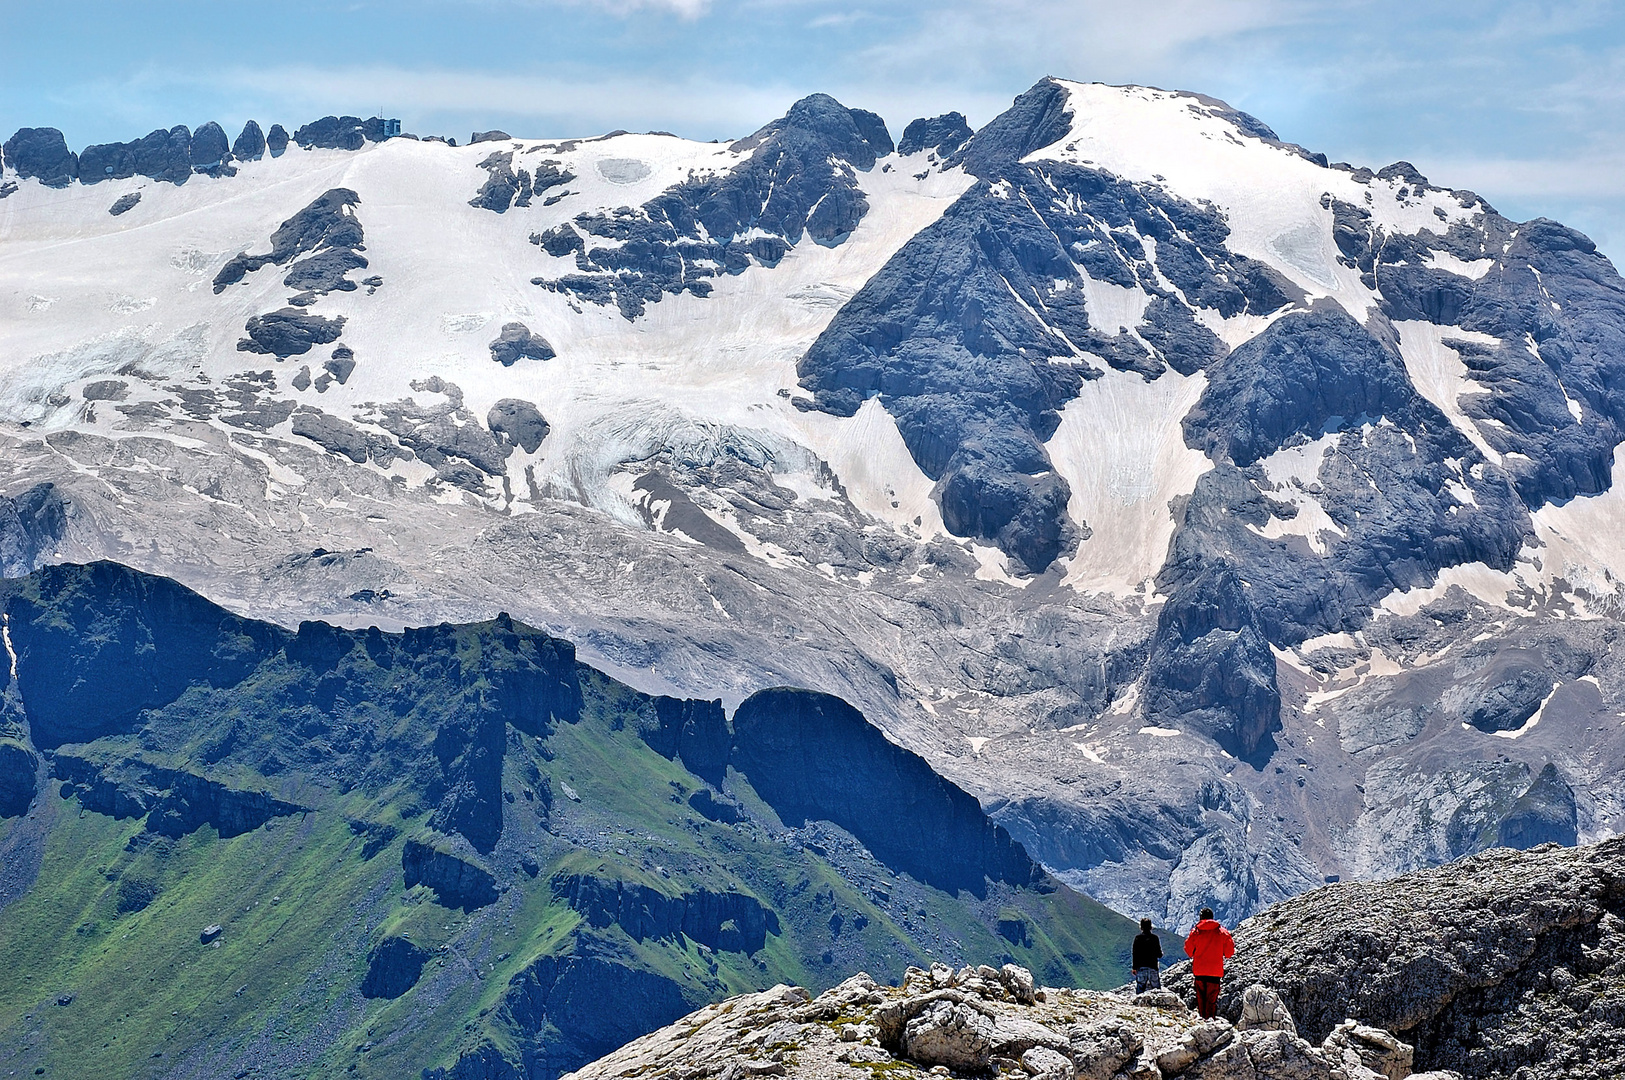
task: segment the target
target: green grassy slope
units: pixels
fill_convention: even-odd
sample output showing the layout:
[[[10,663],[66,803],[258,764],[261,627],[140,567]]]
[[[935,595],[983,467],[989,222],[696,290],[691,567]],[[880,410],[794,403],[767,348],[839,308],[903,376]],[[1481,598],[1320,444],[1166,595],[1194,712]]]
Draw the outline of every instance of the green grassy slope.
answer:
[[[40,862],[32,884],[0,912],[0,1071],[78,1077],[415,1077],[427,1067],[462,1077],[554,1075],[710,999],[783,981],[821,988],[859,970],[895,979],[907,964],[1018,961],[1052,983],[1115,984],[1132,930],[1127,921],[1066,888],[987,884],[984,895],[935,889],[878,861],[852,835],[823,821],[788,830],[742,775],[730,769],[720,790],[651,746],[655,701],[575,662],[566,645],[503,621],[398,636],[247,629],[129,574],[57,568],[57,578],[16,583],[5,610],[18,657],[25,734],[68,784],[50,780],[26,817],[0,818],[0,858]],[[168,701],[158,673],[132,695],[119,688],[143,670],[119,645],[169,640],[212,655],[235,648],[238,677],[173,679]],[[422,974],[396,999],[362,996],[375,946],[402,937],[422,951]],[[405,885],[409,843],[440,853],[427,883]],[[712,821],[689,800],[703,789],[740,818]],[[489,882],[490,894],[460,903],[452,878]],[[98,622],[90,657],[76,641],[89,611]],[[205,945],[199,931],[217,923],[222,932]]]

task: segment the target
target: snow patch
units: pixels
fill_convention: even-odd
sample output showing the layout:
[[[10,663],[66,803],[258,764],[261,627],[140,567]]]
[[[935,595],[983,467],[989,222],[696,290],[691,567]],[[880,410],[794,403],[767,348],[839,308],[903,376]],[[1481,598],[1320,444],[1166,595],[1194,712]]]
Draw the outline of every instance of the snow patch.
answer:
[[[1481,390],[1471,379],[1459,353],[1445,342],[1446,334],[1452,339],[1487,345],[1499,344],[1498,340],[1489,334],[1441,326],[1421,320],[1406,320],[1393,323],[1399,332],[1401,354],[1411,380],[1417,391],[1440,409],[1457,429],[1461,431],[1490,462],[1501,463],[1502,456],[1488,444],[1479,429],[1479,423],[1466,415],[1458,404],[1461,394]]]
[[[1092,534],[1066,562],[1065,583],[1081,592],[1137,593],[1162,566],[1176,525],[1168,502],[1193,490],[1198,477],[1213,467],[1206,455],[1185,445],[1180,420],[1194,405],[1206,385],[1205,374],[1184,377],[1170,371],[1149,383],[1135,373],[1107,370],[1102,377],[1085,383],[1076,397],[1063,408],[1059,427],[1046,446],[1052,463],[1073,489],[1067,510],[1074,521],[1088,524]]]

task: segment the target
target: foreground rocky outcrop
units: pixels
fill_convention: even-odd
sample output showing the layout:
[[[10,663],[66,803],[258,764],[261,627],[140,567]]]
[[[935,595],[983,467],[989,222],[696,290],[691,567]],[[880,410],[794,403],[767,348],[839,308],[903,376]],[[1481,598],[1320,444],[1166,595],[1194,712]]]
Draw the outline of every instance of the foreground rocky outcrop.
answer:
[[[955,1075],[1030,1077],[1040,1080],[1155,1080],[1176,1076],[1200,1080],[1397,1080],[1413,1076],[1445,1080],[1456,1073],[1412,1073],[1412,1048],[1388,1032],[1350,1020],[1339,1025],[1317,1046],[1301,1037],[1279,996],[1264,986],[1249,986],[1238,1021],[1201,1019],[1173,992],[1128,993],[1035,987],[1030,971],[1015,965],[954,969],[938,963],[929,972],[910,967],[901,987],[881,986],[862,973],[814,998],[803,988],[783,986],[708,1006],[571,1074],[566,1080],[605,1080],[622,1077],[721,1078],[732,1080],[768,1076],[864,1080]]]
[[[1237,955],[1220,1004],[1221,1014],[1239,1019],[1243,1005],[1239,989],[1257,981],[1275,987],[1308,1038],[1322,1038],[1347,1015],[1391,1031],[1414,1044],[1417,1066],[1452,1069],[1486,1080],[1602,1080],[1625,1075],[1625,838],[1575,849],[1549,844],[1525,852],[1499,849],[1379,884],[1338,884],[1274,906],[1236,929]],[[1189,984],[1185,973],[1175,970],[1167,981],[1180,989]]]

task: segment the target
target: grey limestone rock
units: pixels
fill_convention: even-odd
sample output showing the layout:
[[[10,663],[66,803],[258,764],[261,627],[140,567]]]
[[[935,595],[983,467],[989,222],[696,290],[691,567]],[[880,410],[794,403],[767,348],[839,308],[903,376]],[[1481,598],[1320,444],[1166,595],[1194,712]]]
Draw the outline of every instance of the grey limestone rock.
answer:
[[[11,496],[0,496],[0,577],[13,578],[30,573],[48,560],[67,532],[70,505],[55,484],[42,482]]]
[[[362,149],[368,137],[364,129],[365,122],[361,118],[350,116],[329,116],[300,126],[293,134],[293,141],[304,149],[324,148],[355,151]]]
[[[486,209],[501,214],[513,206],[522,193],[528,196],[531,191],[528,174],[522,171],[517,175],[512,167],[513,151],[500,151],[493,153],[479,163],[479,167],[487,172],[487,177],[480,189],[469,202],[470,206]],[[521,183],[522,174],[525,180]]]
[[[1625,1012],[1608,1004],[1625,998],[1625,840],[1616,839],[1577,849],[1548,845],[1525,852],[1499,849],[1378,884],[1337,884],[1276,905],[1236,928],[1237,954],[1226,980],[1236,987],[1261,982],[1277,991],[1309,1038],[1327,1038],[1349,1017],[1413,1046],[1415,1068],[1446,1069],[1486,1080],[1601,1080],[1625,1070]],[[1220,1013],[1238,1017],[1242,1002],[1231,988],[1221,997]],[[1404,1053],[1375,1036],[1363,1039],[1397,1060]],[[1166,979],[1176,989],[1189,983],[1183,964]],[[1356,1039],[1353,1028],[1335,1041]]]
[[[328,360],[323,362],[323,370],[341,385],[345,384],[355,369],[356,363],[353,350],[347,346],[340,344],[333,349]]]
[[[264,155],[266,148],[266,137],[257,121],[249,119],[245,124],[241,132],[230,148],[233,158],[243,161],[259,160]]]
[[[86,384],[81,391],[81,396],[87,401],[112,401],[123,400],[128,394],[128,384],[122,379],[97,380]]]
[[[507,141],[513,138],[503,130],[493,129],[488,131],[471,133],[468,145],[472,145],[483,142],[502,141]]]
[[[308,406],[300,406],[291,414],[292,433],[310,439],[328,450],[346,457],[359,464],[369,461],[385,466],[402,455],[400,449],[388,436],[363,430],[344,420]],[[301,374],[308,388],[309,380],[307,367]]]
[[[79,161],[77,155],[71,153],[61,132],[53,128],[20,128],[0,148],[5,168],[24,179],[35,178],[48,187],[58,188],[65,187],[79,174]]]
[[[1554,763],[1548,762],[1496,828],[1499,846],[1523,850],[1547,843],[1555,843],[1572,847],[1578,841],[1578,812],[1574,790],[1562,777]]]
[[[1298,1033],[1293,1018],[1278,994],[1267,986],[1255,983],[1245,988],[1242,995],[1240,1015],[1235,1024],[1237,1031],[1256,1030],[1284,1031],[1294,1035]]]
[[[119,216],[134,208],[141,200],[141,192],[131,192],[119,197],[111,206],[108,211],[111,216]]]
[[[289,136],[285,128],[280,124],[273,124],[266,136],[266,146],[273,157],[279,157],[284,153],[289,141]]]
[[[284,265],[298,256],[310,253],[343,253],[349,257],[350,268],[367,265],[355,252],[363,246],[364,231],[353,210],[361,199],[352,189],[333,188],[283,222],[270,238],[271,251],[263,256],[241,253],[228,262],[217,274],[213,282],[214,291],[218,293],[266,264]],[[331,268],[324,265],[305,270],[296,265],[289,277],[295,281],[306,275],[317,284],[329,282]]]
[[[1019,886],[1044,880],[1044,872],[1008,834],[989,820],[973,797],[932,771],[922,758],[890,742],[856,710],[838,698],[806,690],[782,688],[759,691],[740,705],[733,716],[734,743],[730,764],[748,777],[757,792],[787,824],[826,819],[850,831],[880,859],[938,887],[984,894],[989,879]],[[917,812],[900,816],[875,803],[872,792],[888,790],[894,800],[915,807]]]
[[[939,999],[908,1021],[903,1032],[902,1047],[904,1056],[926,1065],[942,1065],[955,1070],[974,1072],[985,1068],[991,1056],[994,1021],[968,1004]]]
[[[194,171],[202,173],[214,172],[227,165],[232,157],[229,140],[224,131],[217,122],[208,121],[192,133],[190,144],[190,161]]]
[[[290,307],[249,319],[246,327],[247,337],[238,341],[238,351],[274,355],[280,359],[309,352],[312,347],[338,340],[346,320],[343,316],[329,318],[307,314],[299,309]]]
[[[934,150],[945,156],[957,151],[973,134],[964,116],[957,112],[950,112],[934,118],[919,118],[909,123],[897,145],[897,153],[907,156],[926,150]]]
[[[864,110],[848,109],[829,95],[815,94],[796,102],[784,116],[730,147],[749,157],[722,175],[685,180],[640,207],[577,216],[573,224],[588,237],[577,261],[579,273],[536,283],[596,304],[614,304],[631,321],[664,296],[685,292],[701,297],[709,295],[714,275],[743,273],[752,266],[753,231],[775,237],[786,246],[760,262],[769,263],[806,236],[821,244],[841,244],[868,211],[868,202],[855,176],[895,149],[880,118]],[[593,246],[593,236],[617,242],[614,246]],[[534,189],[544,186],[539,167]]]
[[[508,368],[522,359],[544,361],[552,358],[557,354],[550,344],[543,338],[532,333],[524,323],[510,322],[503,325],[498,338],[490,343],[489,347],[492,359]]]
[[[1334,1058],[1340,1054],[1346,1060],[1352,1055],[1351,1065],[1358,1064],[1388,1080],[1403,1080],[1412,1075],[1414,1048],[1385,1030],[1351,1020],[1345,1020],[1328,1035],[1321,1046]],[[1244,1019],[1247,1005],[1244,1001]]]
[[[29,810],[37,791],[37,773],[39,758],[30,748],[17,739],[0,737],[0,818],[22,815]]]
[[[535,453],[540,447],[551,427],[534,404],[519,399],[507,398],[500,400],[492,406],[487,415],[487,425],[493,434],[509,444],[518,446],[528,453]]]

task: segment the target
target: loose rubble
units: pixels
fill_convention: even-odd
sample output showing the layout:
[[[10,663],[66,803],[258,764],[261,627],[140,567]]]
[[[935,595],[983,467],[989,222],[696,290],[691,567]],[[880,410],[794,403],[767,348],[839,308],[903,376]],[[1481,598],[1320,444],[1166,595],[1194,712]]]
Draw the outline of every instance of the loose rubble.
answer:
[[[1244,989],[1241,1021],[1202,1020],[1174,993],[1037,988],[1029,971],[1016,965],[953,968],[937,963],[928,971],[910,967],[900,988],[883,986],[861,973],[815,997],[803,988],[782,985],[708,1006],[569,1075],[564,1080],[627,1078],[686,1080],[739,1080],[767,1076],[828,1080],[912,1080],[919,1077],[971,1076],[1028,1080],[1357,1080],[1460,1080],[1454,1072],[1412,1073],[1412,1048],[1389,1032],[1348,1019],[1317,1046],[1302,1038],[1280,995],[1260,984]]]

